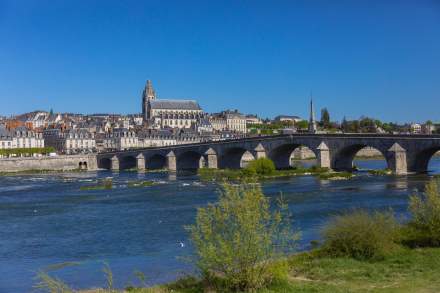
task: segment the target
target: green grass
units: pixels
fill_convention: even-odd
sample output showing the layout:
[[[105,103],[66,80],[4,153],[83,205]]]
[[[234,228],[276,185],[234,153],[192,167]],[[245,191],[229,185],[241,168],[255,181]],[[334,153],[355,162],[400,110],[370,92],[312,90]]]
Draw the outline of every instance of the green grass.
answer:
[[[287,280],[258,291],[259,293],[292,292],[327,292],[331,293],[362,292],[382,292],[387,293],[408,292],[440,292],[440,248],[410,249],[403,248],[383,260],[374,262],[360,261],[349,258],[323,258],[318,256],[318,251],[300,254],[290,257],[289,262],[291,270]],[[167,292],[184,293],[209,292],[202,284],[193,278],[186,278],[171,284],[149,288],[133,289],[128,292],[143,293],[163,293]]]

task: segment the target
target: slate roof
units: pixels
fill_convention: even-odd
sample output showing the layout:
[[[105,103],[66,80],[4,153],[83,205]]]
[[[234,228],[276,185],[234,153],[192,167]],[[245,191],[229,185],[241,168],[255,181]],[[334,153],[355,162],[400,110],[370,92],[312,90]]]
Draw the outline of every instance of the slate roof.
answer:
[[[11,134],[11,132],[9,132],[3,125],[1,126],[0,127],[0,137],[9,137],[13,136]]]
[[[193,100],[168,100],[163,99],[159,100],[156,100],[150,101],[151,108],[154,109],[158,109],[177,110],[201,110],[201,108],[197,102]]]

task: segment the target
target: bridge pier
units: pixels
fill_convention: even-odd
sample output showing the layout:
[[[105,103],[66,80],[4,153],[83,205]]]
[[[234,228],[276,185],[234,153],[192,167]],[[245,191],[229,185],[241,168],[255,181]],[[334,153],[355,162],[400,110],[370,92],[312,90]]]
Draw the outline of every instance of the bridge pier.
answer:
[[[201,156],[199,160],[199,169],[202,168],[204,168],[206,165],[206,161],[204,157],[205,156]]]
[[[114,171],[119,171],[120,169],[120,164],[119,159],[115,154],[111,159],[111,170]]]
[[[142,153],[137,156],[136,157],[136,164],[138,171],[144,171],[145,169],[145,157]]]
[[[329,147],[327,146],[325,142],[321,142],[321,143],[317,148],[317,162],[320,168],[327,168],[331,169],[331,163]]]
[[[388,151],[390,154],[389,166],[393,173],[397,175],[403,175],[408,173],[407,162],[406,150],[396,142],[392,146]]]
[[[266,151],[264,147],[263,147],[261,143],[259,143],[255,148],[253,152],[253,155],[255,159],[265,158],[266,156]]]
[[[218,164],[217,153],[211,148],[210,148],[205,152],[206,160],[207,164],[206,165],[207,168],[216,169],[218,168]]]
[[[175,153],[172,151],[170,151],[166,156],[166,166],[168,170],[168,171],[172,172],[176,172],[177,170],[177,163]]]

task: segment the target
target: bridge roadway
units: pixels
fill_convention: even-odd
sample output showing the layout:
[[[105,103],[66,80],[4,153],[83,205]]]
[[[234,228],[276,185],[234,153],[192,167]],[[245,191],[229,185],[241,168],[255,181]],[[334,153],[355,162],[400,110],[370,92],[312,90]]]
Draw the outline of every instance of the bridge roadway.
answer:
[[[343,170],[350,171],[353,167],[353,160],[357,152],[364,147],[373,147],[382,153],[389,168],[396,174],[419,173],[427,171],[429,161],[434,154],[440,150],[440,135],[392,135],[370,134],[291,134],[289,135],[263,136],[239,139],[157,147],[97,153],[97,162],[98,168],[117,170],[136,168],[140,170],[166,168],[171,172],[186,169],[195,169],[203,167],[212,168],[240,168],[244,158],[256,158],[267,157],[273,160],[277,168],[285,168],[290,166],[290,158],[292,153],[297,147],[306,146],[314,152],[319,166],[339,171]]]

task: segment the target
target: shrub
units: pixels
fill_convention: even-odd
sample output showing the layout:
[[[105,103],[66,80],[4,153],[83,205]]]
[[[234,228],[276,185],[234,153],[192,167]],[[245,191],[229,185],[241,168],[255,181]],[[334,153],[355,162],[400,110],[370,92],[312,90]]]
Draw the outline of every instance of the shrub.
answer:
[[[335,256],[350,257],[358,259],[382,259],[396,247],[395,241],[398,239],[398,224],[392,212],[381,213],[377,212],[370,214],[365,211],[359,210],[348,214],[337,216],[328,223],[323,230],[323,252],[330,256]]]
[[[424,194],[415,194],[410,197],[409,208],[412,218],[404,230],[404,243],[411,246],[440,246],[440,200],[439,187],[436,180],[431,180],[426,186]]]
[[[255,170],[256,174],[261,175],[269,175],[273,174],[275,170],[275,166],[272,160],[271,160],[267,158],[261,158],[251,161],[245,169],[251,170]]]
[[[195,247],[197,265],[205,281],[210,285],[226,291],[242,291],[253,290],[264,286],[279,278],[287,273],[287,266],[277,262],[280,257],[293,250],[299,234],[292,230],[290,216],[286,205],[279,201],[278,208],[271,212],[269,201],[263,194],[259,185],[248,185],[232,186],[225,183],[217,204],[210,204],[206,207],[198,209],[196,223],[188,228]]]

